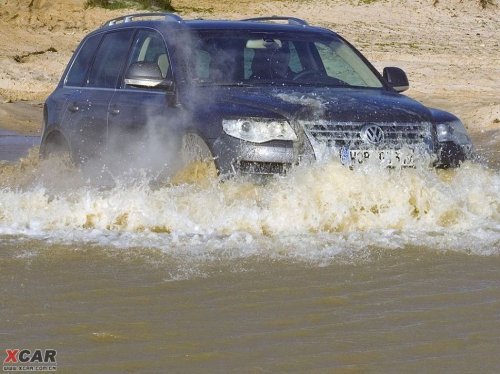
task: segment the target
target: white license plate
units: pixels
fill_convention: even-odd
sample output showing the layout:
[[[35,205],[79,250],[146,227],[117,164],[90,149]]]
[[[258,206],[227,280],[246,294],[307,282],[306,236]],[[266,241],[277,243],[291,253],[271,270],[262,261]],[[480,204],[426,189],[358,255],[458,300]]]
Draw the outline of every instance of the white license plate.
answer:
[[[352,164],[356,163],[361,164],[370,160],[375,160],[388,166],[395,166],[397,165],[411,167],[415,165],[415,156],[413,150],[403,150],[405,151],[397,150],[349,150],[349,155]],[[345,155],[345,149],[344,152]]]

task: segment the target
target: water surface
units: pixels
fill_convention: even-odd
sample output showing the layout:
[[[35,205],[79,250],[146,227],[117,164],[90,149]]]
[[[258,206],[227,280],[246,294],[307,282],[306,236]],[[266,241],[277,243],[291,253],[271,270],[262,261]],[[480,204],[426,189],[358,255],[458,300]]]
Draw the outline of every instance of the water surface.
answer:
[[[192,184],[182,180],[163,184],[151,183],[143,178],[116,177],[113,186],[100,187],[57,160],[40,163],[33,152],[25,161],[0,166],[0,282],[1,288],[2,348],[57,348],[58,371],[65,372],[306,372],[496,372],[500,366],[500,172],[494,168],[472,162],[455,171],[437,171],[424,168],[396,170],[380,169],[372,164],[352,171],[332,161],[296,169],[286,176],[259,183],[238,179],[221,182],[197,174]]]

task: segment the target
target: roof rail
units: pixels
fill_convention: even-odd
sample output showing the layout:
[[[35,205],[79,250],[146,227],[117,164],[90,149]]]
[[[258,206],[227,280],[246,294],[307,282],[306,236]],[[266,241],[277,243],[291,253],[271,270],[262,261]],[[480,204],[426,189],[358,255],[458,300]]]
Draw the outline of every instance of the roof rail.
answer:
[[[305,20],[298,18],[294,17],[278,16],[269,16],[267,17],[260,17],[243,19],[240,21],[253,21],[257,22],[276,21],[288,21],[288,24],[295,25],[300,25],[305,26],[309,25]]]
[[[166,21],[182,22],[184,20],[180,16],[174,13],[162,12],[164,13],[140,13],[132,14],[112,19],[105,22],[102,27],[110,26],[114,25],[118,23],[123,23],[130,22],[134,21],[134,18],[160,17],[162,17]]]

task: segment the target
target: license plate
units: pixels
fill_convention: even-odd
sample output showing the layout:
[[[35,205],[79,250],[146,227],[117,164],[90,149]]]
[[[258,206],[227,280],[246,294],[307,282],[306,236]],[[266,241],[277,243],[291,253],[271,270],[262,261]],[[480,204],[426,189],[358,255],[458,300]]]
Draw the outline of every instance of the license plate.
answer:
[[[400,166],[413,167],[415,164],[414,150],[403,150],[405,151],[397,150],[348,150],[351,164],[361,164],[369,161],[370,160],[375,160],[388,166]],[[346,158],[346,150],[344,149],[341,155],[343,162]]]

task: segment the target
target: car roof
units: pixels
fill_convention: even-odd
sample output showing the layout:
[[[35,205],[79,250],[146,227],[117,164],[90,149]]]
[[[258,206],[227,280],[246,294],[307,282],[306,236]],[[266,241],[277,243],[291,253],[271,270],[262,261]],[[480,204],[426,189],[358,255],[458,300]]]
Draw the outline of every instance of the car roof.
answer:
[[[235,30],[268,31],[283,32],[293,31],[308,32],[315,32],[322,31],[320,32],[330,31],[326,29],[314,26],[295,24],[287,24],[268,22],[237,20],[189,20],[185,22],[187,27],[194,29],[215,29],[222,30],[226,29]]]
[[[312,33],[320,33],[337,34],[330,30],[322,27],[308,25],[306,21],[293,17],[280,17],[276,16],[253,18],[241,20],[217,20],[195,19],[183,19],[179,16],[173,13],[138,13],[124,16],[107,21],[102,27],[94,32],[102,32],[103,30],[136,27],[149,27],[161,30],[169,29],[176,30],[188,29],[195,30],[215,30],[219,31],[228,30],[240,30],[258,32],[289,32]]]

